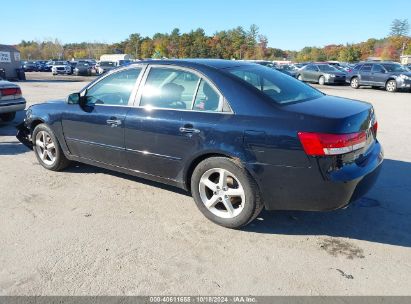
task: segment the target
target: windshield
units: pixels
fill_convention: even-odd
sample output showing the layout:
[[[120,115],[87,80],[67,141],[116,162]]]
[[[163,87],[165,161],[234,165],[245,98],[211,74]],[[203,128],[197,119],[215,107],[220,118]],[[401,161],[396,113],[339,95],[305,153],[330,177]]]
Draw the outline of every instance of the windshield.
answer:
[[[103,66],[110,67],[115,65],[114,62],[102,61],[104,62],[100,62],[100,66]]]
[[[403,68],[400,64],[382,64],[383,67],[389,72],[407,72],[407,70]]]
[[[329,72],[339,72],[339,70],[333,66],[329,65],[318,65],[318,69],[319,67],[320,71]]]
[[[284,104],[312,99],[321,97],[324,94],[319,91],[306,84],[291,77],[275,70],[259,65],[253,66],[245,66],[237,67],[227,70],[232,74],[236,76],[251,85],[255,88],[262,92],[274,102],[280,104]]]
[[[57,61],[53,63],[55,64],[53,65],[66,65],[66,62],[62,61]]]

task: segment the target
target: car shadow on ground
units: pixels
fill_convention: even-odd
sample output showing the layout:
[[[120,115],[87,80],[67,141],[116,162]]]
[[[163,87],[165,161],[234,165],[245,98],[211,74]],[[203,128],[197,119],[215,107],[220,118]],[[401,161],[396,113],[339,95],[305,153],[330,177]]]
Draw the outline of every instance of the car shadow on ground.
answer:
[[[80,163],[72,163],[74,164],[64,170],[64,172],[78,174],[84,173],[101,174],[108,174],[120,178],[140,183],[172,192],[180,194],[187,196],[191,196],[189,192],[179,188],[161,183],[130,175],[119,172],[113,171],[106,169],[84,164]]]
[[[407,247],[411,247],[411,163],[386,159],[380,176],[374,188],[362,199],[350,205],[347,209],[328,212],[293,212],[289,211],[269,212],[265,211],[250,225],[243,230],[255,233],[316,236],[321,235],[335,237],[343,237],[372,242]]]

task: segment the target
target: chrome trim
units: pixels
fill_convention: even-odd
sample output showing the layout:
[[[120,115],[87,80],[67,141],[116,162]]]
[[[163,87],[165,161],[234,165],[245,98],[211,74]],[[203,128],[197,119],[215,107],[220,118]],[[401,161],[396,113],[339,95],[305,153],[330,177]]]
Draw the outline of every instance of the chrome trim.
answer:
[[[78,139],[73,138],[69,137],[66,137],[66,141],[78,142],[81,143],[89,145],[94,145],[96,146],[108,148],[116,150],[125,150],[125,148],[123,147],[116,146],[100,143],[89,141]]]
[[[137,150],[125,148],[127,152],[131,152],[145,155],[158,157],[172,160],[181,161],[182,159],[182,158],[170,156],[154,153],[153,153],[146,151]]]

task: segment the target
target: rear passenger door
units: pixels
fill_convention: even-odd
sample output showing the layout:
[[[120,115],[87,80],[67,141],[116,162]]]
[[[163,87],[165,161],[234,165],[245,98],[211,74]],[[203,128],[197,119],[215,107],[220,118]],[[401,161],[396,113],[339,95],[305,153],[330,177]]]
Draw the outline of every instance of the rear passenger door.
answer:
[[[372,68],[371,77],[371,79],[372,85],[377,86],[383,86],[385,85],[386,77],[386,72],[382,65],[378,64],[374,64]]]
[[[372,64],[364,64],[361,69],[360,74],[359,72],[360,80],[360,84],[365,85],[371,85],[372,82],[371,75]]]
[[[155,65],[150,67],[142,81],[142,85],[137,96],[135,106],[127,114],[125,125],[125,143],[128,165],[133,170],[172,180],[182,180],[182,170],[189,159],[205,146],[210,143],[213,137],[215,126],[223,124],[230,115],[226,115],[223,111],[224,100],[222,96],[214,86],[200,75],[193,71],[184,68]]]

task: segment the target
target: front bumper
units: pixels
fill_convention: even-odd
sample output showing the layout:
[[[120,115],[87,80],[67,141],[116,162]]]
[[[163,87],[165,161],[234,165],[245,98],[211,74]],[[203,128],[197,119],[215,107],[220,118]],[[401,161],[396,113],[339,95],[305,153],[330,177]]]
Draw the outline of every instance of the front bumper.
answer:
[[[326,78],[326,83],[331,84],[345,84],[346,82],[346,77],[329,77],[331,78]]]
[[[411,80],[409,79],[403,80],[405,79],[397,78],[397,88],[402,89],[411,89]]]
[[[18,99],[16,100],[10,100],[4,101],[0,103],[0,114],[3,113],[7,113],[16,112],[22,110],[24,110],[26,106],[26,102],[25,99]]]
[[[257,179],[262,197],[267,210],[289,210],[312,211],[328,211],[342,208],[354,201],[358,199],[370,190],[378,178],[383,160],[383,152],[380,144],[376,142],[361,163],[353,163],[345,165],[339,169],[335,169],[328,173],[323,171],[321,168],[320,160],[314,158],[312,167],[307,168],[287,167],[268,165],[254,165],[252,171],[257,172]]]
[[[16,138],[23,144],[30,149],[33,150],[33,144],[31,138],[31,132],[29,128],[27,127],[25,122],[23,122],[16,126],[17,132]]]

